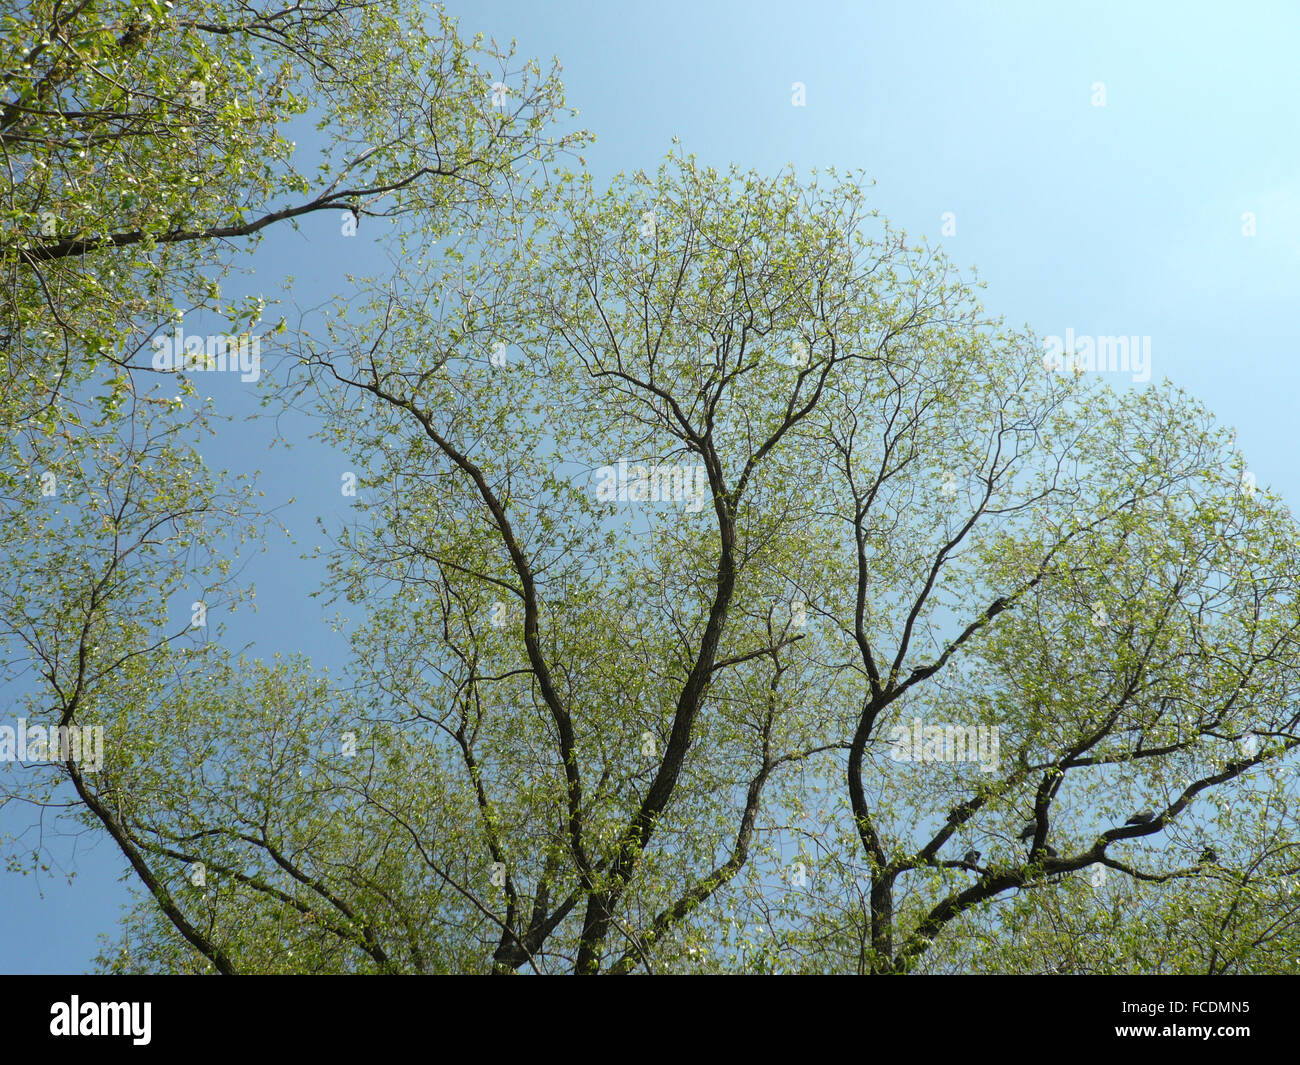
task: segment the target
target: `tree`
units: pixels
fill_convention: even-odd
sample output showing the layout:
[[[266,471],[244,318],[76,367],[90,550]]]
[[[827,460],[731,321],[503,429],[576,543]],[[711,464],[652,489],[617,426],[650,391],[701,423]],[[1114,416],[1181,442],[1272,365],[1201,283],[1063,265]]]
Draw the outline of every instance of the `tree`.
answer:
[[[101,364],[124,371],[149,368],[135,359],[158,329],[178,313],[205,307],[241,321],[249,308],[220,305],[220,277],[269,227],[325,214],[344,228],[371,220],[403,220],[432,240],[502,200],[521,173],[582,140],[580,133],[552,137],[552,125],[565,109],[555,70],[545,77],[533,61],[515,70],[513,50],[459,39],[454,21],[440,11],[428,20],[386,0],[322,0],[282,6],[208,0],[40,0],[20,17],[3,19],[4,102],[0,109],[0,142],[5,158],[0,256],[5,276],[6,397],[17,391],[29,403],[52,404]],[[319,158],[301,159],[288,133],[302,115],[324,132]],[[10,425],[34,414],[21,408],[8,414]]]
[[[111,835],[173,928],[225,972],[229,962],[184,914],[152,859],[132,841],[134,803],[121,781],[149,745],[150,714],[175,712],[179,691],[203,699],[183,678],[230,667],[191,639],[199,621],[177,621],[171,597],[198,586],[194,610],[240,600],[236,571],[220,539],[258,537],[270,522],[249,488],[206,465],[200,448],[215,408],[199,398],[189,375],[213,355],[213,338],[172,367],[155,358],[168,329],[189,314],[246,338],[262,320],[262,299],[223,299],[221,281],[269,229],[324,215],[345,231],[381,224],[399,240],[444,241],[453,255],[466,220],[511,202],[533,171],[584,139],[554,130],[564,111],[560,81],[493,43],[463,41],[447,15],[410,14],[389,0],[331,0],[283,5],[207,0],[41,0],[0,17],[0,150],[4,152],[0,237],[4,308],[0,315],[0,536],[23,555],[0,589],[0,627],[7,683],[14,686],[33,727],[117,729],[116,764],[92,781],[75,757],[24,765],[5,797],[59,809],[71,795],[75,814]],[[320,131],[320,157],[302,159],[289,135],[307,119]]]
[[[458,278],[424,258],[377,285],[358,325],[340,310],[323,336],[300,336],[298,354],[329,438],[345,444],[364,473],[355,526],[338,535],[329,591],[360,611],[347,682],[277,666],[178,693],[188,730],[213,738],[207,755],[130,771],[131,839],[171,879],[200,864],[207,880],[186,902],[207,928],[207,959],[236,971],[860,971],[1275,971],[1295,933],[1273,906],[1294,874],[1293,761],[1297,688],[1297,531],[1282,503],[1244,476],[1243,462],[1204,409],[1168,385],[1122,395],[1045,365],[1034,339],[991,318],[941,255],[872,220],[860,178],[719,173],[679,154],[600,193],[575,174],[483,224]],[[148,900],[104,963],[125,970],[203,966]],[[1149,932],[1160,925],[1186,935],[1187,949],[1159,949]]]

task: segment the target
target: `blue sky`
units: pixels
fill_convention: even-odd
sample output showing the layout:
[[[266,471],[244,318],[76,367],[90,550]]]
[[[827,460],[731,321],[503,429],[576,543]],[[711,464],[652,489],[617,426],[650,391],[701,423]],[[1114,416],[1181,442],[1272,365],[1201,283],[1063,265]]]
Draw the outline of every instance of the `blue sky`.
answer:
[[[534,3],[448,4],[465,32],[518,40],[520,54],[561,58],[568,97],[598,142],[584,154],[598,180],[638,168],[653,172],[675,136],[703,162],[775,171],[784,166],[860,168],[876,180],[871,203],[895,225],[939,241],[957,265],[978,268],[986,307],[1042,334],[1150,336],[1153,379],[1170,378],[1235,426],[1252,473],[1296,506],[1300,490],[1290,429],[1299,380],[1293,312],[1300,281],[1300,75],[1293,53],[1300,31],[1300,8],[1290,5],[1087,4],[867,3]],[[267,427],[240,422],[221,434],[221,462],[260,469],[269,501],[298,500],[281,514],[298,543],[277,540],[250,565],[260,611],[227,620],[231,645],[253,643],[258,654],[304,650],[320,665],[339,667],[343,646],[307,595],[319,586],[321,568],[295,560],[315,543],[315,517],[335,526],[347,513],[338,485],[348,463],[314,442],[271,452]],[[0,972],[73,972],[88,969],[99,933],[114,933],[126,895],[122,860],[107,840],[54,847],[64,867],[79,872],[73,884],[0,872]],[[345,244],[331,216],[268,237],[238,288],[313,306],[346,289],[344,273],[378,261],[369,233]],[[254,413],[252,390],[228,379],[213,382],[211,393],[234,415]],[[14,830],[28,819],[11,811],[0,815],[0,830]],[[955,213],[956,234],[941,237],[944,212]],[[793,83],[805,84],[806,106],[791,105]],[[1256,236],[1242,235],[1245,213],[1254,214]],[[1104,83],[1105,106],[1094,106],[1097,82]]]

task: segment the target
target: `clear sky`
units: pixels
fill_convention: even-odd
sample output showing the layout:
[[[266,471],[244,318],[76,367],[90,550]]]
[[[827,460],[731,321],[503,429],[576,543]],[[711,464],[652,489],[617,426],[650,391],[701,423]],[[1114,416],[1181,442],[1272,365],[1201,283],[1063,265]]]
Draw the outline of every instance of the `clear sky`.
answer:
[[[517,37],[521,54],[561,58],[568,97],[598,141],[584,156],[599,179],[641,167],[652,173],[675,135],[705,163],[761,169],[861,168],[877,181],[871,204],[896,225],[939,241],[957,265],[980,269],[986,307],[1042,334],[1150,336],[1153,380],[1168,378],[1209,404],[1223,422],[1234,425],[1252,472],[1297,507],[1300,487],[1291,433],[1299,381],[1294,313],[1300,277],[1300,6],[1289,4],[1088,3],[686,3],[530,2],[448,5],[467,37],[479,30],[502,41]],[[314,518],[336,525],[347,512],[338,485],[348,463],[315,444],[269,453],[266,429],[241,421],[223,432],[214,461],[261,470],[268,500],[299,500],[281,515],[298,542],[276,541],[246,571],[256,583],[259,613],[231,618],[228,642],[265,654],[303,650],[335,669],[344,647],[307,595],[322,579],[320,566],[296,561],[315,543]],[[0,972],[73,972],[88,969],[99,933],[114,933],[126,892],[123,862],[108,840],[55,847],[75,883],[0,873]],[[331,216],[269,238],[236,288],[282,295],[285,314],[329,300],[375,251],[364,234],[346,243]],[[231,413],[253,413],[252,392],[236,380],[213,381],[211,392]],[[13,810],[0,816],[0,830],[13,831],[30,818]],[[791,104],[796,81],[805,86],[805,107]],[[945,211],[955,214],[955,235],[943,235]]]

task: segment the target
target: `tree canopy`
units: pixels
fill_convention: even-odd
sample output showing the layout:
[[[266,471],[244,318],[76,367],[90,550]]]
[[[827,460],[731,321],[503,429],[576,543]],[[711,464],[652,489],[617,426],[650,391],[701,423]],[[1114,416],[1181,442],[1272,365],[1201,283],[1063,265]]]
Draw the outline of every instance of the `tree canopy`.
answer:
[[[74,758],[29,769],[7,795],[56,805],[114,838],[143,887],[105,970],[207,972],[1280,972],[1296,966],[1295,744],[1300,741],[1300,536],[1284,502],[1246,478],[1243,458],[1203,404],[1167,383],[1121,393],[1044,361],[1036,338],[991,315],[945,256],[883,222],[862,174],[720,171],[673,147],[658,169],[600,186],[574,159],[558,80],[528,64],[507,95],[480,75],[510,53],[460,40],[450,19],[405,20],[389,5],[94,4],[37,4],[36,28],[8,19],[1,142],[8,156],[5,537],[18,553],[0,603],[12,683],[25,686],[29,719],[105,728],[104,768],[86,774]],[[203,460],[204,405],[159,400],[139,354],[186,299],[220,299],[216,280],[264,227],[339,208],[387,231],[401,261],[331,310],[323,329],[287,328],[268,403],[293,402],[363,471],[354,522],[334,533],[324,594],[347,603],[352,654],[343,672],[192,643],[167,615],[167,597],[197,568],[216,597],[245,595],[220,536],[255,538],[274,520],[251,486],[219,476]],[[287,138],[292,115],[318,119],[325,159],[310,179]],[[59,506],[41,505],[41,469],[58,471]],[[174,164],[203,157],[204,179]]]

